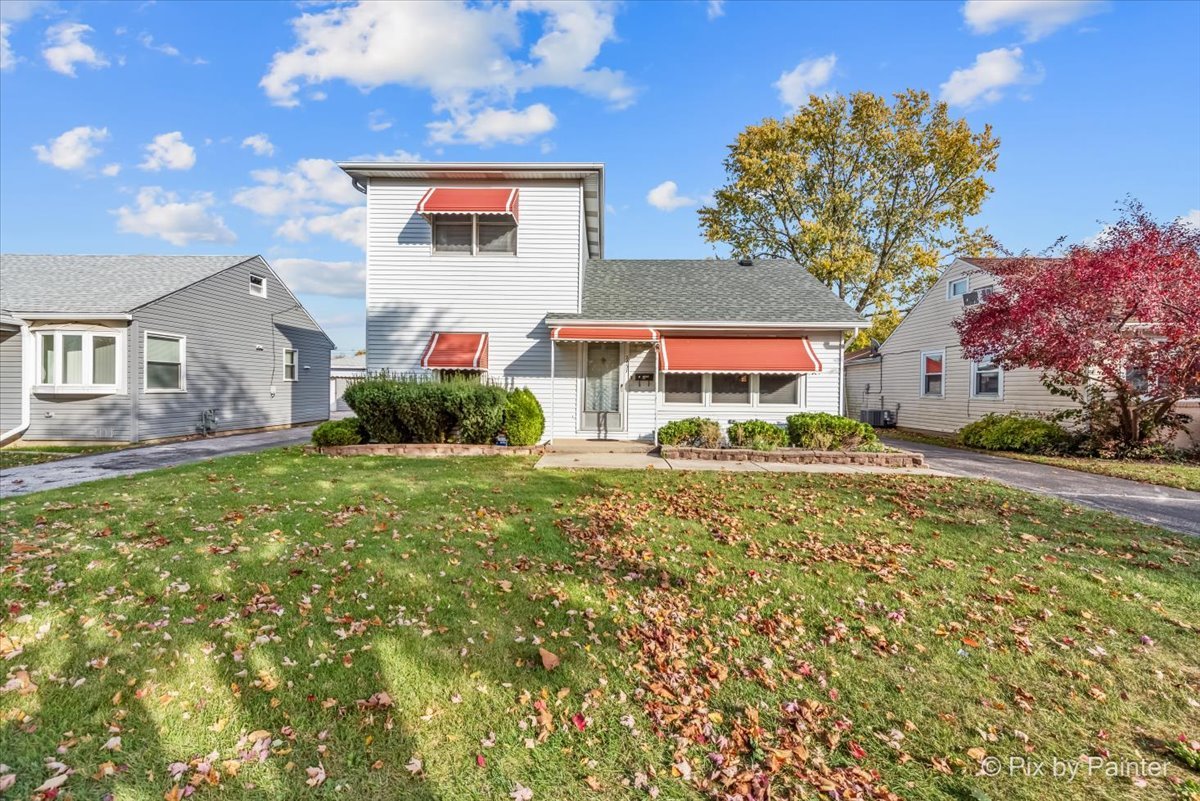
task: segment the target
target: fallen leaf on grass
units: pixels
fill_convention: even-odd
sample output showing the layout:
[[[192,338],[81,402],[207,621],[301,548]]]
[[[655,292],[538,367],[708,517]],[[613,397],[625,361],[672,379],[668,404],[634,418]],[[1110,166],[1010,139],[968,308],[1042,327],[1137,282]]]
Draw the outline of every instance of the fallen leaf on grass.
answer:
[[[539,654],[544,668],[548,671],[553,670],[560,665],[560,660],[558,656],[544,648],[539,648]]]

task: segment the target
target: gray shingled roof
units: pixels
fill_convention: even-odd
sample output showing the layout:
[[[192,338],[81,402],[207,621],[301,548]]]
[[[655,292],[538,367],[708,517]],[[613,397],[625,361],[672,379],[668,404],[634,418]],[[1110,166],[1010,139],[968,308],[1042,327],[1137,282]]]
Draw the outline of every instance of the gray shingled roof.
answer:
[[[201,280],[256,257],[243,255],[223,256],[159,255],[50,255],[4,254],[0,256],[0,291],[3,295],[4,308],[13,312],[78,313],[126,313]]]
[[[689,321],[783,323],[790,324],[821,323],[866,324],[860,315],[794,261],[774,259],[755,260],[751,266],[741,266],[734,260],[609,260],[588,260],[584,274],[582,312],[549,315],[555,319],[605,320],[650,322]]]

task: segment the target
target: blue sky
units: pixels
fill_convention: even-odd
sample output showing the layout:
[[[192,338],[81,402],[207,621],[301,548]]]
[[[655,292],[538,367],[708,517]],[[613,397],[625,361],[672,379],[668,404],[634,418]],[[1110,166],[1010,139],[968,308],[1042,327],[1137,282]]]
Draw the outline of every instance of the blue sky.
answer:
[[[363,345],[362,200],[330,162],[350,158],[601,161],[607,163],[608,257],[699,257],[715,252],[699,236],[694,208],[722,182],[724,149],[745,125],[786,113],[809,92],[929,90],[977,127],[989,122],[1002,142],[994,192],[979,218],[1009,249],[1042,249],[1061,236],[1076,240],[1094,235],[1125,195],[1137,196],[1157,217],[1200,216],[1200,2],[1027,2],[832,3],[676,2],[601,4],[343,4],[139,2],[3,2],[0,6],[0,247],[6,252],[262,253],[277,266],[344,351]]]

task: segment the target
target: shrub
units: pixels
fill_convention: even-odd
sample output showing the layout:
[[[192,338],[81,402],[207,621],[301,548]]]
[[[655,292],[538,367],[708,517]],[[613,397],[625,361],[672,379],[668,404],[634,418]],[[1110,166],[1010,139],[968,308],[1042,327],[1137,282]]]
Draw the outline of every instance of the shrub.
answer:
[[[788,440],[793,447],[815,450],[851,450],[878,442],[873,428],[867,424],[847,418],[821,412],[823,413],[801,413],[789,416],[787,420],[787,428]]]
[[[366,432],[357,418],[350,417],[338,420],[329,420],[317,426],[312,435],[312,440],[314,444],[321,447],[362,444],[366,438]]]
[[[504,427],[509,445],[520,446],[535,445],[541,439],[545,425],[545,417],[541,406],[535,395],[528,388],[520,388],[509,393],[504,412]]]
[[[386,443],[417,442],[421,443],[462,442],[481,444],[492,442],[502,426],[507,393],[503,389],[469,380],[455,379],[444,381],[398,378],[383,374],[353,382],[346,390],[344,398],[357,415],[373,440]]]
[[[757,450],[772,450],[786,445],[788,440],[787,433],[779,427],[771,423],[759,419],[729,424],[727,432],[729,441],[732,446],[742,448],[749,448]]]
[[[721,436],[720,425],[714,420],[698,417],[672,421],[659,428],[658,441],[664,445],[711,448],[719,447]]]
[[[1005,450],[1031,454],[1055,454],[1069,451],[1072,439],[1071,434],[1058,424],[1047,420],[1010,413],[1004,415],[990,414],[963,427],[958,433],[959,441],[965,446],[989,450]]]

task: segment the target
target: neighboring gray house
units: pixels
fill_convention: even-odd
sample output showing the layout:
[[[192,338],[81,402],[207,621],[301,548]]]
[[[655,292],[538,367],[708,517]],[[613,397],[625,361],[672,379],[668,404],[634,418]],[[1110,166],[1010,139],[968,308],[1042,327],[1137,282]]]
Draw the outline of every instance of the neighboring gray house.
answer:
[[[0,258],[0,433],[6,440],[140,442],[190,435],[286,426],[328,419],[329,357],[334,344],[261,256],[99,256],[4,254]]]

